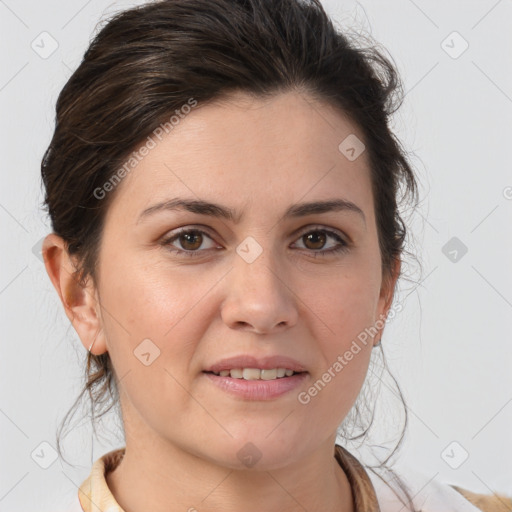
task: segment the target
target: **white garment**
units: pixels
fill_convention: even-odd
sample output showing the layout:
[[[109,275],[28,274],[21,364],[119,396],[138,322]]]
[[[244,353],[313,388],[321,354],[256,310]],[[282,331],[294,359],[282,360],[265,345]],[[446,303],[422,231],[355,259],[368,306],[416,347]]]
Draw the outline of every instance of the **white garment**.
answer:
[[[78,491],[73,499],[62,511],[63,512],[83,512],[83,510],[81,507],[78,497]]]
[[[407,487],[412,498],[413,503],[416,509],[422,512],[481,512],[481,510],[471,503],[447,483],[439,481],[437,476],[432,480],[432,476],[414,469],[405,464],[393,469]],[[403,503],[389,487],[376,475],[372,471],[367,470],[377,496],[381,512],[410,512],[411,508]],[[399,496],[403,496],[402,492],[398,489]],[[397,486],[391,483],[392,486]]]

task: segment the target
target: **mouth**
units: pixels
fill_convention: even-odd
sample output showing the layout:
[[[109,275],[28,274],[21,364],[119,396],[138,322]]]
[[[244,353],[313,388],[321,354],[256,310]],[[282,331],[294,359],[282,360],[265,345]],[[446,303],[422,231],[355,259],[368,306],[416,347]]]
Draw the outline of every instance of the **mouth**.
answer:
[[[218,389],[240,400],[252,400],[260,401],[276,399],[281,396],[287,394],[303,385],[309,374],[304,365],[295,359],[282,355],[276,355],[260,357],[249,354],[239,354],[222,360],[204,368],[202,372],[210,384],[212,384]]]
[[[217,389],[236,399],[244,401],[264,401],[275,400],[284,395],[288,395],[293,391],[298,391],[299,387],[303,386],[308,376],[308,371],[296,371],[284,368],[267,369],[249,368],[237,368],[230,370],[222,370],[217,372],[211,371],[204,371],[202,372],[209,382]]]

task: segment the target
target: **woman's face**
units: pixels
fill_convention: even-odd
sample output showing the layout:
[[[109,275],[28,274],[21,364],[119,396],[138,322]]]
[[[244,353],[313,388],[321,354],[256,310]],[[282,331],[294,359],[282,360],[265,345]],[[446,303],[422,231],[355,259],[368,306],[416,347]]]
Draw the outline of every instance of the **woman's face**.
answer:
[[[107,215],[99,256],[98,281],[100,328],[93,352],[108,350],[118,377],[126,434],[165,443],[228,467],[242,467],[252,457],[262,469],[278,468],[311,452],[330,439],[354,403],[364,381],[375,337],[364,335],[388,311],[391,287],[384,289],[367,155],[354,141],[364,139],[359,129],[338,112],[299,93],[286,93],[265,101],[238,94],[226,102],[194,107],[161,141],[153,135],[147,154],[121,181]],[[271,371],[263,372],[264,380],[254,381],[204,373],[223,359],[249,355],[257,361],[225,363],[234,370],[243,367],[289,368],[294,362],[304,370],[300,376],[280,378]],[[342,200],[357,205],[356,209],[300,210],[300,204]],[[220,206],[189,211],[185,208],[154,208],[175,200],[214,203]],[[232,218],[219,215],[220,210],[233,212]],[[179,237],[179,229],[194,230]],[[259,374],[249,371],[244,375],[255,378]],[[271,357],[293,359],[272,362]],[[300,213],[286,215],[291,207]],[[236,393],[226,388],[239,385]],[[92,340],[83,340],[88,349]]]

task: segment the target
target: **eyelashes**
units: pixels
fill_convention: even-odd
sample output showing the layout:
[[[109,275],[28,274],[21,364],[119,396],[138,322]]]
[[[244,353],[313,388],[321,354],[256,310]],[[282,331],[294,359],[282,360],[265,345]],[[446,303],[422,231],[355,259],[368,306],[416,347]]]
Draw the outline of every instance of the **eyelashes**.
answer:
[[[170,253],[175,255],[195,258],[203,256],[205,252],[209,252],[209,248],[200,250],[196,249],[184,248],[181,239],[189,239],[184,244],[193,244],[195,240],[199,239],[199,247],[203,245],[204,235],[213,242],[213,240],[209,233],[199,228],[183,228],[178,231],[172,233],[160,242]],[[334,239],[338,244],[326,250],[322,249],[310,249],[306,247],[299,249],[307,252],[314,257],[325,257],[346,252],[349,248],[349,244],[335,231],[329,229],[318,227],[314,227],[302,232],[299,236],[297,240],[301,240],[310,235],[324,234],[323,238],[327,244],[328,239]],[[177,248],[172,244],[178,240],[183,249]]]

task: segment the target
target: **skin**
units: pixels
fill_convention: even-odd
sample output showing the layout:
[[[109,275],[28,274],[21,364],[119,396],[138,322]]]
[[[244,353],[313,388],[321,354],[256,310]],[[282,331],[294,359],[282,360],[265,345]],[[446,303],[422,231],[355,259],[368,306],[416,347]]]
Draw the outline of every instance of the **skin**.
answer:
[[[97,286],[79,287],[71,275],[74,266],[62,240],[53,233],[47,236],[43,247],[46,269],[85,348],[97,355],[109,351],[118,378],[126,441],[126,455],[117,469],[107,475],[107,483],[120,506],[128,512],[200,510],[292,511],[353,511],[350,483],[333,456],[336,430],[354,404],[367,373],[372,347],[382,336],[381,329],[306,406],[297,400],[298,393],[308,389],[351,345],[358,335],[388,313],[399,268],[398,264],[391,279],[383,279],[368,162],[365,154],[350,162],[337,147],[351,133],[364,140],[362,132],[339,111],[300,92],[286,92],[262,101],[238,92],[226,100],[196,107],[121,181],[107,215],[100,251]],[[303,362],[309,374],[301,387],[270,401],[250,401],[231,396],[210,383],[201,370],[219,360],[242,352],[258,356],[282,354]],[[137,221],[143,209],[173,197],[208,200],[244,212],[240,223],[184,211],[164,211]],[[353,211],[334,211],[285,220],[282,215],[291,204],[341,198],[354,202],[364,212],[365,221]],[[316,230],[337,230],[349,245],[347,251],[322,257],[317,254],[340,244],[335,238],[308,241],[304,235]],[[134,355],[134,350],[147,337],[159,348],[161,354],[147,367]],[[202,240],[179,238],[166,247],[158,242],[182,226],[205,230]],[[235,250],[250,235],[262,247],[262,254],[249,265]],[[236,453],[250,441],[262,455],[251,469],[241,462]],[[171,253],[172,248],[200,252],[196,259]]]

